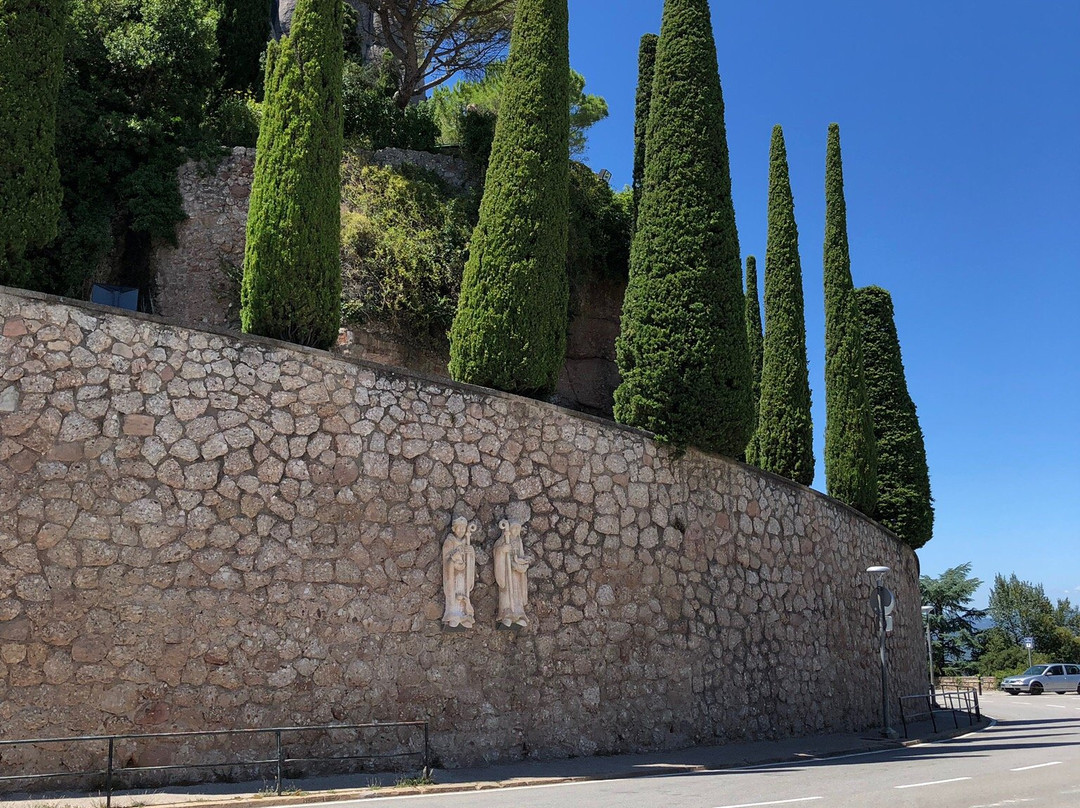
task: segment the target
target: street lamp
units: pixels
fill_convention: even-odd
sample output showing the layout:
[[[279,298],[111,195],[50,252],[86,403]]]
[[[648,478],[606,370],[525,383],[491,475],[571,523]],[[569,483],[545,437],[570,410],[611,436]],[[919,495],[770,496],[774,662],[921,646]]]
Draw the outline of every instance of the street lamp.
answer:
[[[925,619],[926,633],[926,639],[928,651],[928,661],[930,689],[931,696],[933,699],[934,691],[934,678],[932,652],[930,625],[930,615],[934,610],[933,605],[925,605],[921,607],[921,611]]]
[[[875,583],[876,608],[879,624],[879,648],[881,671],[881,692],[882,736],[889,738],[897,737],[895,731],[889,726],[888,715],[887,668],[886,636],[887,620],[885,608],[887,591],[884,585],[884,577],[891,569],[886,566],[870,566],[866,571]]]

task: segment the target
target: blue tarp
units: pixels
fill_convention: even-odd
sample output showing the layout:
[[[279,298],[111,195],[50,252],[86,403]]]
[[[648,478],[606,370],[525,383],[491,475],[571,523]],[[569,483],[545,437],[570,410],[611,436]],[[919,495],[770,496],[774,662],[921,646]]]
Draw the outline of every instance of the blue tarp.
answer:
[[[120,308],[132,311],[138,311],[139,290],[137,288],[102,284],[94,284],[91,293],[91,302]]]

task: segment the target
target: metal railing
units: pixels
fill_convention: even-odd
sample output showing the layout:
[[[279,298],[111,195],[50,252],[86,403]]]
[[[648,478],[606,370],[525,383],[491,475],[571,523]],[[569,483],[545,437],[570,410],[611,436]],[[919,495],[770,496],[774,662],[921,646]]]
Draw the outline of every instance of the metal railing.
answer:
[[[977,689],[959,691],[938,691],[934,693],[921,694],[899,697],[900,714],[905,738],[909,737],[908,723],[924,716],[928,717],[935,733],[939,731],[938,716],[943,713],[950,717],[956,730],[960,726],[958,716],[962,714],[967,716],[969,727],[981,719]]]
[[[275,793],[281,795],[286,764],[340,761],[373,761],[417,757],[425,775],[429,772],[430,754],[428,721],[410,722],[379,722],[364,724],[345,724],[206,731],[168,732],[162,733],[86,736],[8,740],[0,740],[0,748],[27,745],[52,745],[82,743],[103,743],[107,745],[105,768],[92,770],[12,774],[0,774],[0,783],[15,781],[34,781],[59,778],[104,777],[106,808],[110,808],[116,776],[190,769],[275,766]],[[253,760],[246,759],[219,761],[208,763],[181,763],[151,766],[116,766],[116,744],[122,741],[140,741],[149,739],[204,738],[273,735],[276,755],[265,759]],[[423,730],[423,749],[383,754],[360,754],[312,757],[288,757],[283,738],[286,734],[371,729],[388,730],[397,728],[414,728]]]

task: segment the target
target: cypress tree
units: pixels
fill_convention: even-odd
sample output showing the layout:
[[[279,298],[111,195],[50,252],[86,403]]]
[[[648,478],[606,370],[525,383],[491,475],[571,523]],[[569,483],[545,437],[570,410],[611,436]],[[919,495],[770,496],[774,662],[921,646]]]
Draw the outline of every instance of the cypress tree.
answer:
[[[872,411],[878,459],[878,491],[876,518],[915,550],[921,547],[932,537],[934,515],[924,440],[914,404],[908,392],[890,293],[878,287],[857,288],[856,295],[862,331],[867,389]]]
[[[615,393],[614,415],[618,421],[649,430],[677,447],[690,446],[740,457],[753,431],[752,385],[741,277],[741,262],[732,196],[722,94],[707,0],[666,0],[664,7],[646,137],[645,179],[631,254],[630,278],[623,305],[621,333],[616,344],[622,383]]]
[[[519,0],[512,32],[504,88],[495,130],[478,223],[472,237],[458,307],[450,333],[450,372],[453,379],[525,394],[543,394],[554,389],[565,358],[569,292],[566,269],[569,185],[569,60],[567,0]]]
[[[58,95],[63,71],[65,0],[0,0],[0,283],[24,286],[32,282],[22,259],[28,249],[44,247],[56,237],[62,194],[55,146]]]
[[[758,464],[761,468],[809,486],[814,477],[813,437],[811,415],[811,394],[809,390],[802,277],[793,199],[790,183],[785,144],[781,127],[777,125],[773,129],[770,160],[767,243],[764,286],[765,326],[758,432]]]
[[[634,156],[632,181],[633,199],[633,221],[635,225],[644,180],[645,164],[645,142],[649,113],[658,36],[648,32],[641,39],[639,48],[638,73],[638,80],[635,105]]]
[[[758,287],[758,282],[755,256],[749,256],[746,261],[745,299],[747,335],[752,372],[752,393],[755,431],[746,448],[745,457],[747,463],[757,464],[757,441],[756,428],[759,412],[763,347],[762,323]]]
[[[270,32],[270,15],[267,0],[218,0],[219,18],[217,32],[220,53],[219,66],[224,88],[239,91],[250,91],[257,96],[261,95],[262,81],[261,57],[267,46]]]
[[[825,350],[826,421],[824,456],[827,490],[830,495],[869,515],[873,515],[877,497],[877,462],[872,415],[865,382],[861,328],[851,273],[839,132],[838,124],[832,123],[828,131],[825,196],[826,200],[824,255]]]
[[[342,5],[340,0],[298,0],[290,35],[267,49],[266,98],[259,136],[247,228],[241,316],[243,331],[322,348],[334,343],[340,322],[340,168],[342,152]]]

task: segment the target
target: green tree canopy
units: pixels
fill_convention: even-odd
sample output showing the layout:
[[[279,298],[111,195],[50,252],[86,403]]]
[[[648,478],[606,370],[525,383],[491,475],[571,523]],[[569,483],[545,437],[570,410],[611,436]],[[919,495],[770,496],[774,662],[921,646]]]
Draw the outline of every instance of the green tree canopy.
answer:
[[[24,286],[33,284],[30,271],[23,261],[27,249],[44,247],[56,236],[62,195],[56,150],[57,106],[63,66],[66,0],[0,0],[0,284]]]
[[[268,49],[264,112],[260,130],[247,227],[241,318],[244,331],[321,348],[329,347],[337,337],[341,313],[340,214],[343,135],[342,120],[342,5],[340,0],[298,0],[290,35]]]
[[[758,278],[755,256],[748,256],[746,260],[746,271],[745,290],[747,334],[752,370],[752,396],[754,408],[754,433],[746,448],[745,457],[747,462],[754,465],[758,463],[757,437],[756,430],[759,414],[762,362],[763,364],[763,342],[762,323],[758,285]]]
[[[764,294],[765,325],[758,427],[756,435],[758,464],[761,468],[809,486],[814,478],[813,437],[811,415],[811,397],[808,374],[802,276],[798,245],[798,235],[785,146],[782,129],[778,124],[773,130],[770,159],[768,230],[765,267]]]
[[[433,93],[431,103],[444,143],[461,145],[465,137],[462,129],[465,113],[475,113],[497,117],[505,89],[507,72],[505,61],[498,61],[488,65],[480,79],[459,81],[449,88],[439,87]],[[606,100],[600,96],[584,93],[586,79],[579,72],[570,70],[569,100],[570,154],[578,157],[586,150],[587,130],[596,123],[609,115]]]
[[[732,198],[729,160],[715,43],[707,0],[667,0],[664,6],[646,138],[645,178],[632,247],[630,279],[624,300],[621,331],[616,344],[622,383],[615,393],[614,415],[618,421],[649,430],[676,447],[692,446],[734,457],[741,456],[753,431],[752,383],[742,288],[742,266]]]
[[[218,11],[217,37],[219,48],[219,68],[223,89],[251,93],[261,98],[263,73],[261,58],[266,48],[270,34],[270,19],[267,0],[215,0]]]
[[[632,181],[633,197],[633,217],[635,224],[644,181],[646,136],[655,66],[655,61],[658,36],[648,32],[640,39],[638,63],[638,78],[635,105],[634,152]]]
[[[965,661],[979,648],[977,623],[986,616],[986,611],[970,607],[975,593],[982,584],[982,580],[970,576],[972,564],[968,562],[948,569],[936,578],[925,575],[920,576],[920,591],[923,604],[934,607],[928,619],[933,637],[933,655],[935,669],[939,674]]]
[[[365,0],[378,20],[376,27],[380,40],[395,62],[398,79],[395,100],[402,109],[412,100],[457,75],[476,73],[501,57],[505,53],[518,0],[392,0]]]
[[[877,455],[872,414],[865,379],[861,326],[851,272],[839,131],[838,124],[829,125],[826,164],[824,261],[826,422],[824,456],[828,494],[873,517],[877,501]]]
[[[26,256],[32,264],[32,289],[67,295],[86,297],[91,277],[149,289],[149,257],[154,239],[174,241],[176,224],[184,218],[177,181],[177,168],[189,157],[201,153],[205,135],[203,127],[208,101],[216,83],[216,15],[209,0],[69,0],[64,75],[57,114],[60,172],[63,194],[58,236],[47,248]]]
[[[457,311],[450,334],[451,346],[450,373],[454,379],[524,394],[546,394],[554,389],[565,358],[569,292],[566,269],[569,191],[569,74],[568,13],[566,0],[519,0],[478,223],[472,239]]]
[[[894,317],[891,295],[879,286],[856,289],[858,311],[861,320],[867,390],[872,410],[878,457],[878,501],[875,517],[914,549],[920,548],[931,538],[933,530],[933,511],[929,474],[923,437],[915,406],[908,391]]]

